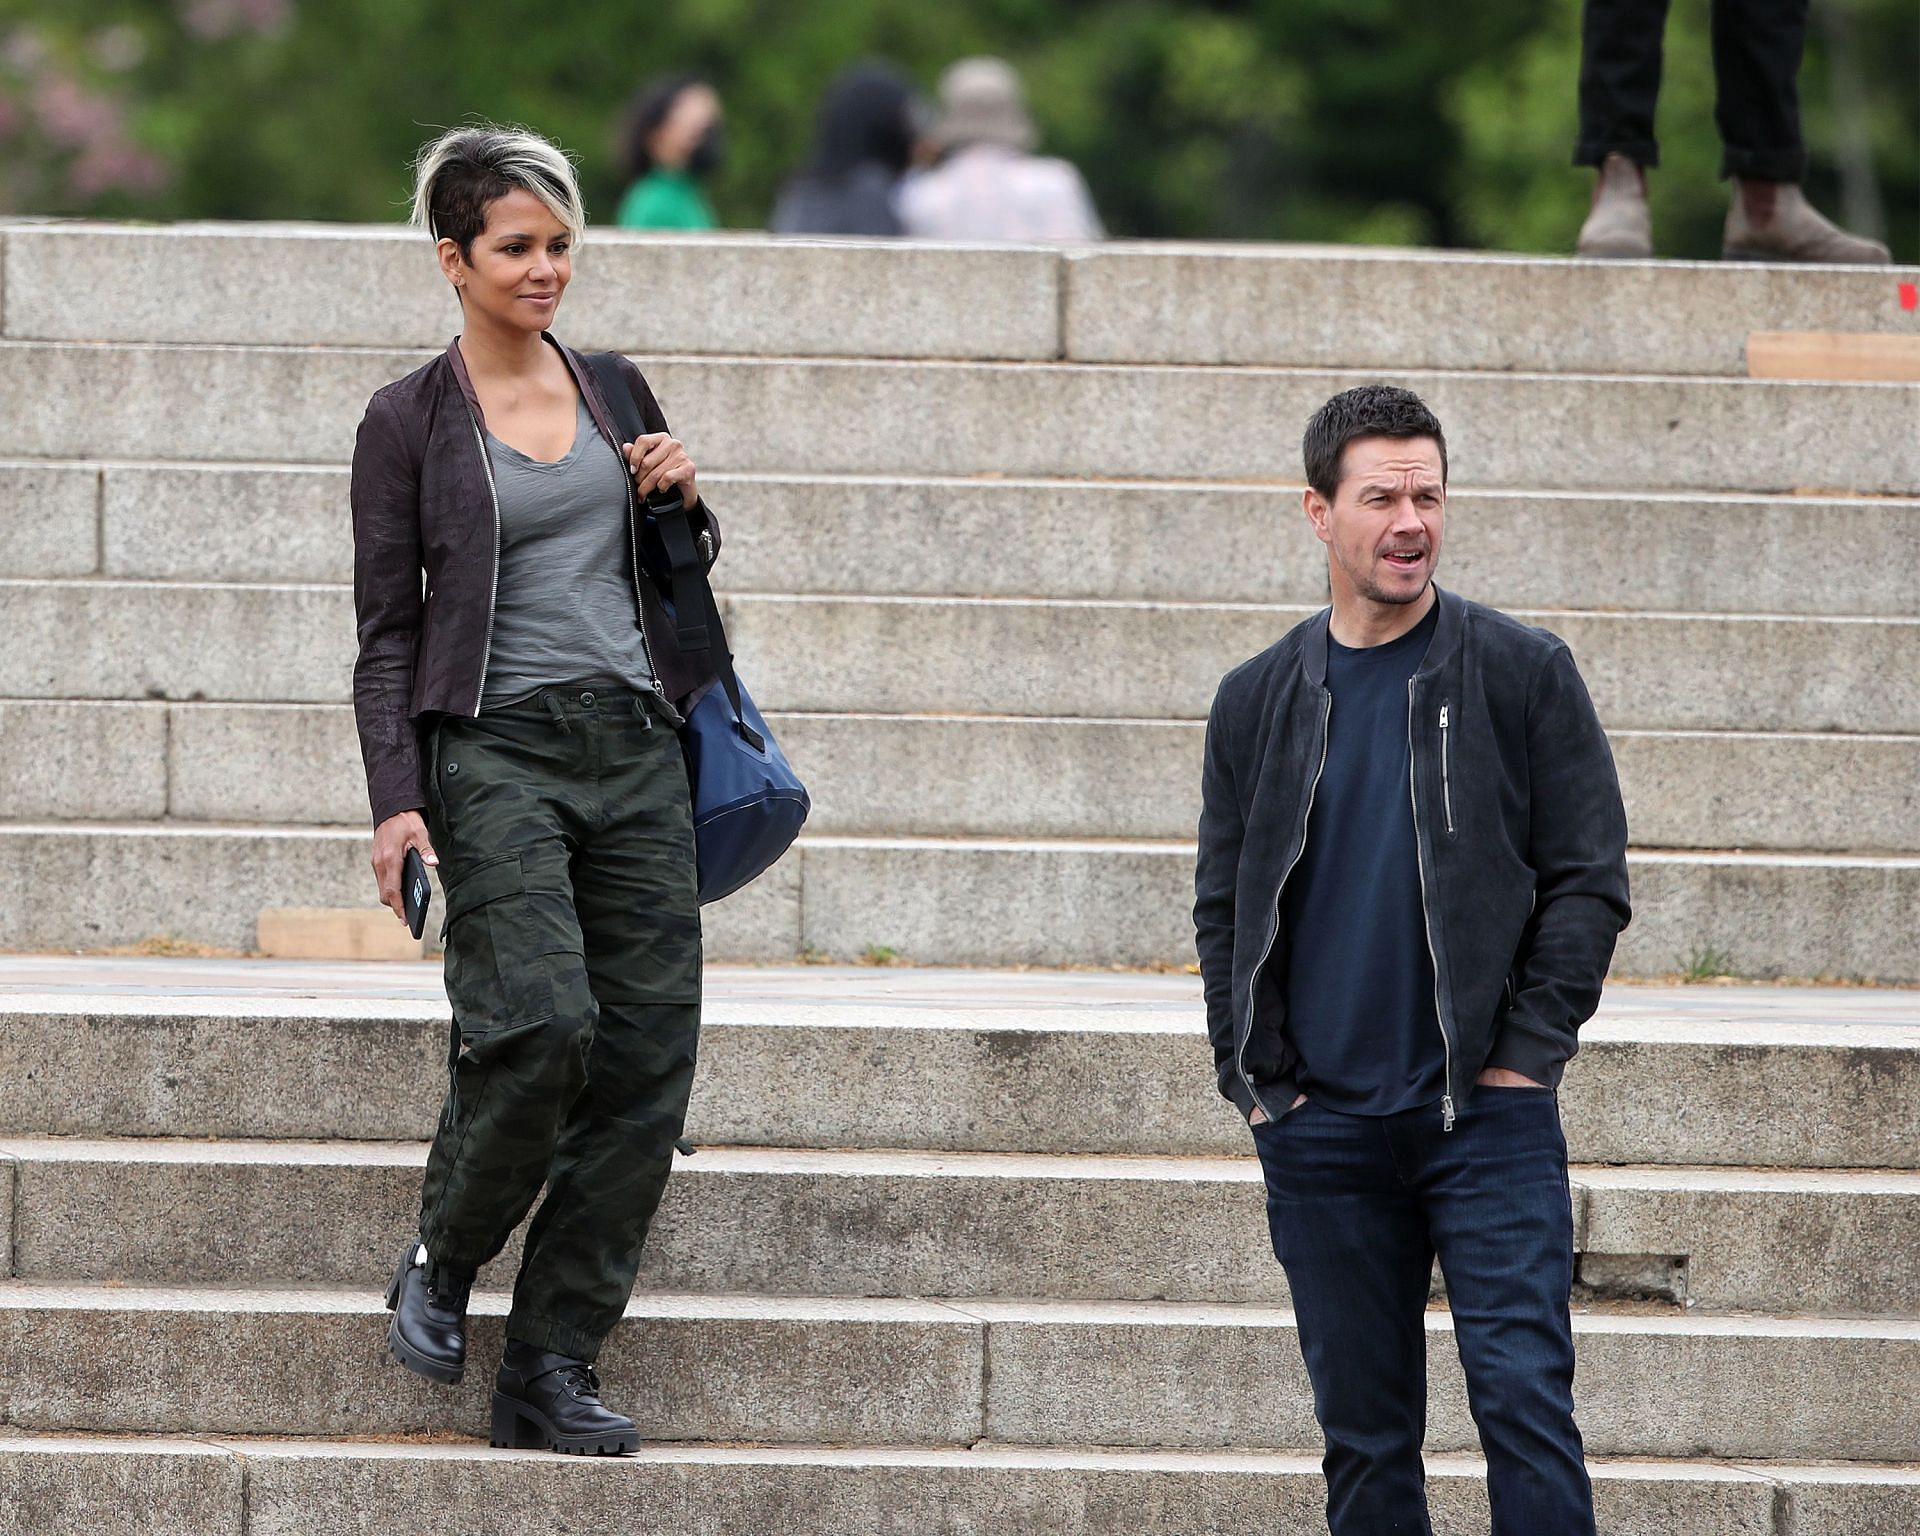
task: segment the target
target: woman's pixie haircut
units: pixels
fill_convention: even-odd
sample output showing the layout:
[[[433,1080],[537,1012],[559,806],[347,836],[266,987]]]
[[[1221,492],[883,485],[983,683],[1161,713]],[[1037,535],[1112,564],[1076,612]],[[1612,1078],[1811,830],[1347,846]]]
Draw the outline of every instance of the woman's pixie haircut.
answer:
[[[487,207],[518,188],[537,197],[577,242],[584,233],[586,217],[573,160],[544,137],[522,128],[476,123],[447,131],[423,147],[416,160],[411,225],[427,230],[436,240],[450,238],[457,243],[465,260],[471,261],[472,242],[485,228]]]

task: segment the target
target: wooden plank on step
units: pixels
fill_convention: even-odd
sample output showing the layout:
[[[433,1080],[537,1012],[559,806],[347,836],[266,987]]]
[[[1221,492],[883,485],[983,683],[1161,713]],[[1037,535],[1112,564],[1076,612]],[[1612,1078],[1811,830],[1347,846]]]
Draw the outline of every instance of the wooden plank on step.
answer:
[[[1748,373],[1751,378],[1796,380],[1920,382],[1920,336],[1877,333],[1804,332],[1758,332],[1749,335],[1747,346]]]
[[[256,942],[260,953],[274,958],[358,960],[419,960],[424,954],[424,941],[414,939],[386,908],[269,908],[259,911]]]

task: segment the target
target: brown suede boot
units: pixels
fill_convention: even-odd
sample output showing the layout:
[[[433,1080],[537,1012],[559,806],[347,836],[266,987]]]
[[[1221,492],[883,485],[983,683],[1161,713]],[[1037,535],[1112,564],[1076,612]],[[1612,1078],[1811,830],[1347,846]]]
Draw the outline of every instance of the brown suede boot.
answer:
[[[1598,171],[1590,212],[1580,232],[1575,252],[1580,256],[1610,258],[1647,258],[1652,256],[1651,225],[1644,169],[1625,155],[1614,153],[1606,155]]]
[[[1797,184],[1739,178],[1723,232],[1723,259],[1858,264],[1887,264],[1891,259],[1886,245],[1851,234],[1837,227],[1812,207]]]

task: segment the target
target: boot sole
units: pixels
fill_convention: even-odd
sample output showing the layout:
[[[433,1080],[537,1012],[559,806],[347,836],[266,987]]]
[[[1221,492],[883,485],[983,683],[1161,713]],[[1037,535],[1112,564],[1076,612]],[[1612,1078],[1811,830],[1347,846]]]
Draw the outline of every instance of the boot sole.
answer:
[[[544,1415],[524,1402],[509,1397],[495,1390],[492,1397],[491,1445],[497,1448],[552,1451],[572,1455],[625,1455],[637,1452],[639,1443],[637,1429],[594,1435],[563,1435],[555,1431]]]
[[[397,1317],[390,1323],[388,1337],[388,1353],[394,1361],[420,1376],[437,1384],[451,1386],[460,1384],[464,1376],[464,1367],[450,1367],[415,1350],[400,1334]]]
[[[464,1377],[464,1366],[451,1367],[425,1356],[411,1346],[399,1332],[397,1314],[400,1290],[406,1269],[404,1262],[391,1281],[385,1299],[386,1308],[396,1314],[388,1328],[388,1353],[393,1361],[426,1379],[440,1385],[458,1385]]]

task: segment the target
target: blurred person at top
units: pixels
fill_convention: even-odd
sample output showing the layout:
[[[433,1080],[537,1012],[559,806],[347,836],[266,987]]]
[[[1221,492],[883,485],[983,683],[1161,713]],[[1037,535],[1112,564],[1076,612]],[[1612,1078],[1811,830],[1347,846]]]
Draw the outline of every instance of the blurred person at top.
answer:
[[[897,236],[903,232],[895,202],[897,188],[911,161],[916,139],[916,101],[913,89],[897,71],[884,64],[869,62],[851,66],[833,80],[821,102],[809,163],[782,187],[768,225],[776,233]]]
[[[935,167],[908,180],[898,200],[906,233],[914,237],[949,240],[1082,241],[1102,239],[1105,234],[1083,178],[1071,163],[1030,153],[1038,141],[1018,73],[1002,59],[983,57],[960,60],[945,71],[939,85],[940,116],[932,133],[941,158]]]
[[[614,220],[622,228],[702,230],[716,228],[719,222],[701,184],[715,172],[725,150],[720,99],[711,84],[692,74],[680,73],[655,77],[636,94],[628,110],[623,150],[630,180]]]

